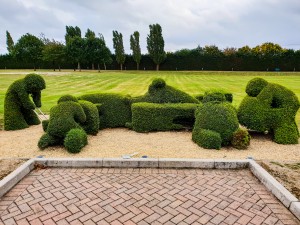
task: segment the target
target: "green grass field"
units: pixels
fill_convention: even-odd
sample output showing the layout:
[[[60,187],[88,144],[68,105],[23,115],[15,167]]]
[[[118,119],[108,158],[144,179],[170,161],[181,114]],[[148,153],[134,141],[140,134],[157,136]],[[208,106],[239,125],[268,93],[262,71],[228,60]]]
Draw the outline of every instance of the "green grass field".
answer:
[[[65,94],[71,94],[77,96],[84,94],[102,92],[128,94],[132,96],[138,96],[144,94],[147,90],[148,86],[154,78],[159,77],[165,79],[167,84],[175,87],[192,95],[200,94],[211,88],[216,89],[220,89],[233,93],[234,99],[233,104],[237,107],[245,95],[245,88],[248,81],[255,77],[262,77],[268,81],[280,84],[287,87],[296,93],[300,100],[300,72],[285,73],[281,72],[211,72],[203,71],[197,72],[193,71],[185,72],[180,72],[132,71],[109,71],[100,73],[88,71],[77,72],[69,71],[57,72],[53,75],[51,70],[41,70],[35,72],[44,76],[47,87],[42,93],[42,110],[47,114],[51,107],[55,105],[59,97]],[[3,111],[4,97],[7,89],[12,82],[23,77],[27,74],[33,72],[32,70],[0,70],[0,124],[3,124]],[[297,115],[297,123],[300,127],[300,109]]]

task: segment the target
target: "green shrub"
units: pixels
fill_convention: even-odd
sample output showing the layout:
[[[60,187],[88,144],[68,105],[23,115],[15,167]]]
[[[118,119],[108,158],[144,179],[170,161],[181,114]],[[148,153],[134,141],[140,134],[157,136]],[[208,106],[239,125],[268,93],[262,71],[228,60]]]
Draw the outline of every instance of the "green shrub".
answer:
[[[274,141],[281,144],[293,144],[298,143],[299,133],[295,120],[296,114],[300,106],[297,96],[290,90],[280,85],[270,83],[260,78],[255,78],[248,83],[246,90],[249,96],[246,96],[241,103],[238,109],[238,116],[240,123],[249,129],[262,132],[268,131],[275,134]],[[281,133],[284,129],[286,133]]]
[[[78,100],[75,96],[69,95],[64,95],[60,97],[57,103],[58,104],[62,102],[69,101],[79,102],[78,101]]]
[[[96,105],[88,101],[80,100],[79,103],[83,109],[86,116],[86,120],[85,122],[80,124],[87,134],[95,135],[98,133],[99,127],[99,113],[97,108]]]
[[[220,134],[222,142],[222,146],[226,146],[226,145],[230,144],[231,139],[233,134],[239,127],[238,121],[235,108],[231,104],[227,102],[209,102],[204,104],[197,109],[195,113],[196,117],[193,133],[198,131],[198,129],[202,129],[214,131]]]
[[[49,125],[49,120],[43,120],[42,123],[43,131],[46,132],[47,131],[48,123]]]
[[[161,131],[184,129],[186,125],[192,127],[194,122],[194,113],[196,108],[199,104],[184,103],[186,104],[166,104],[144,103],[133,103],[132,106],[132,123],[126,125],[129,127],[138,132]]]
[[[100,94],[90,94],[81,96],[77,99],[81,100],[85,100],[97,104],[98,109],[99,113],[100,126],[99,127],[100,129],[107,128],[120,127],[124,127],[126,123],[131,121],[131,104],[130,100],[131,100],[130,96],[125,96],[118,94],[98,93]]]
[[[175,88],[167,85],[163,79],[154,79],[152,83],[149,87],[147,93],[142,96],[137,97],[133,98],[133,102],[140,102],[159,103],[199,103],[199,101],[195,98],[191,96],[186,93]]]
[[[200,102],[202,102],[204,97],[204,94],[200,94],[193,96]]]
[[[251,138],[247,130],[239,128],[238,130],[233,133],[233,137],[232,138],[231,143],[234,148],[241,149],[247,149],[247,148],[250,144],[250,140]]]
[[[249,96],[254,97],[255,97],[260,93],[262,89],[268,85],[268,82],[261,78],[255,78],[251,80],[250,80],[247,85],[246,88],[246,92]]]
[[[73,153],[79,153],[84,146],[87,145],[87,135],[84,130],[80,129],[71,129],[67,134],[64,140],[64,145],[68,152]]]
[[[215,149],[219,150],[221,148],[222,140],[222,139],[219,133],[215,132],[215,131],[203,129],[199,128],[200,129],[194,129],[192,135],[192,140],[200,146],[207,149]]]
[[[203,102],[204,103],[216,101],[223,102],[227,101],[226,100],[225,95],[223,93],[217,92],[205,92],[203,99],[202,103]]]
[[[276,130],[274,134],[274,141],[279,144],[297,144],[298,142],[299,136],[299,132],[296,124],[292,125],[286,124],[284,124],[277,129]]]
[[[230,102],[231,104],[233,101],[233,94],[231,93],[224,93],[224,94],[226,101]]]
[[[46,87],[44,79],[40,75],[34,74],[28,74],[22,79],[17,80],[10,85],[6,93],[4,103],[4,130],[17,130],[26,128],[31,125],[35,125],[40,124],[40,120],[34,111],[35,107],[41,107],[41,90],[45,89]],[[30,98],[31,95],[32,101]]]
[[[46,133],[39,139],[38,143],[38,147],[42,150],[50,146],[53,146],[58,145],[63,143],[62,139],[55,138],[54,136],[50,136],[50,135]]]
[[[81,104],[71,101],[65,101],[67,102],[62,102],[55,106],[50,109],[50,117],[48,126],[47,131],[49,135],[63,139],[70,130],[76,128],[81,128],[80,124],[85,122],[86,120],[86,116],[83,109],[80,105]]]

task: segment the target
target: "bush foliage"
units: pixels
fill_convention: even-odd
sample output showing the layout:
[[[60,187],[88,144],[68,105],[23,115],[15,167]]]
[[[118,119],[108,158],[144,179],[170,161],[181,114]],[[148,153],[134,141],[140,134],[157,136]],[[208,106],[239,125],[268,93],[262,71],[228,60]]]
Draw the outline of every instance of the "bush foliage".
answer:
[[[251,138],[247,130],[239,128],[238,130],[233,133],[233,137],[232,138],[231,143],[234,148],[241,149],[247,149],[247,148],[250,144],[250,140]]]
[[[125,96],[118,94],[98,93],[100,94],[89,94],[81,96],[77,99],[84,100],[91,102],[97,105],[99,113],[99,118],[100,122],[99,127],[100,129],[107,128],[120,127],[124,127],[126,123],[131,121],[131,107],[130,100],[131,100],[130,96]]]
[[[246,90],[248,96],[245,97],[241,103],[238,110],[238,116],[240,123],[249,129],[261,132],[267,132],[274,133],[274,142],[281,144],[294,144],[298,143],[299,136],[299,132],[295,121],[295,117],[300,105],[298,98],[292,91],[278,84],[269,83],[261,78],[256,78],[248,82]]]
[[[182,129],[186,126],[192,126],[194,121],[194,114],[195,110],[198,105],[189,103],[181,104],[166,104],[144,103],[133,103],[132,106],[132,122],[130,126],[132,129],[138,132],[160,131],[175,130]]]
[[[212,130],[202,129],[198,127],[195,127],[192,134],[192,140],[200,146],[207,149],[215,149],[219,150],[221,147],[222,143],[222,139],[219,133]]]
[[[84,130],[80,129],[76,128],[78,129],[73,129],[68,132],[64,140],[64,145],[68,152],[73,153],[79,153],[84,146],[87,145],[87,135]]]
[[[79,103],[83,109],[86,116],[86,121],[82,123],[80,123],[81,127],[84,129],[87,134],[95,135],[98,133],[100,121],[99,120],[99,113],[97,108],[96,105],[88,101],[80,100]]]
[[[46,85],[44,79],[40,75],[34,74],[28,74],[22,79],[17,80],[10,85],[6,93],[4,103],[4,130],[17,130],[26,128],[31,125],[35,125],[40,124],[40,120],[33,110],[37,107],[41,107],[41,90],[45,89]]]
[[[186,93],[175,88],[167,85],[165,81],[160,78],[158,78],[153,80],[153,82],[149,85],[148,92],[141,96],[134,98],[133,97],[133,102],[140,102],[159,103],[194,103],[198,104],[199,102],[197,99],[191,96]]]
[[[205,138],[201,137],[197,137],[197,135],[203,135],[207,133],[200,130],[203,129],[213,131],[219,134],[221,138],[221,145],[224,146],[229,145],[232,138],[233,133],[239,128],[238,118],[237,117],[235,108],[229,103],[225,102],[219,102],[213,101],[215,102],[210,102],[206,103],[201,106],[196,110],[195,114],[196,119],[193,131],[193,140],[197,141],[196,143],[202,146],[205,144],[199,143]],[[217,136],[210,133],[209,134],[214,138]]]

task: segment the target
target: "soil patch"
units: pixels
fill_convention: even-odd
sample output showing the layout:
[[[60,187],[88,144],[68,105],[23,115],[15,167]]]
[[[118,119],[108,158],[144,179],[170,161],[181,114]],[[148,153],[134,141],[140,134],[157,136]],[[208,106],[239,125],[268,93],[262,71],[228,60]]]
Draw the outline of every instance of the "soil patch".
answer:
[[[16,169],[27,160],[25,159],[0,159],[0,180],[1,180],[10,173]]]
[[[265,169],[274,177],[287,189],[296,197],[300,200],[300,161],[289,162],[283,161],[259,161],[260,165]]]

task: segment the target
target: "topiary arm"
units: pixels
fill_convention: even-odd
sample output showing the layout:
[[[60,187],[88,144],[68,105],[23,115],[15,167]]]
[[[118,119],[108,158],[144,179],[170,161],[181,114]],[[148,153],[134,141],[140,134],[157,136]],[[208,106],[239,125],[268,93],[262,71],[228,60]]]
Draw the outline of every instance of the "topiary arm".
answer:
[[[77,103],[75,104],[77,105],[74,111],[75,115],[74,113],[74,118],[76,122],[80,123],[84,123],[86,120],[86,116],[82,107]]]
[[[31,101],[29,97],[29,93],[26,91],[25,87],[26,86],[19,83],[20,84],[16,86],[15,91],[19,99],[22,104],[22,106],[26,109],[35,109],[35,104]]]
[[[36,106],[36,107],[40,108],[42,106],[41,101],[41,91],[36,91],[38,92],[33,92],[31,95],[32,98],[34,103]]]

